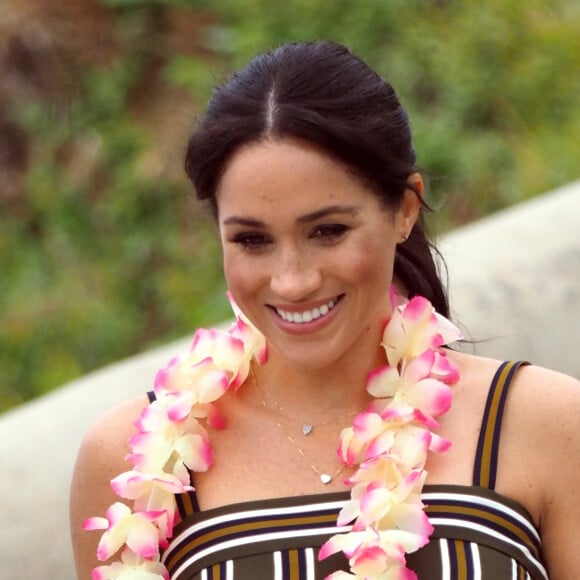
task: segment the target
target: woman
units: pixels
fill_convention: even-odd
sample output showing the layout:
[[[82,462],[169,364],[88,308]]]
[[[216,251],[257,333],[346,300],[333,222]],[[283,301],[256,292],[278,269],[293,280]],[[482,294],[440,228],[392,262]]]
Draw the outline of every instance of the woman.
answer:
[[[423,182],[417,171],[408,120],[391,86],[343,46],[323,42],[287,45],[257,57],[217,89],[187,150],[186,169],[201,199],[208,203],[219,225],[226,278],[239,319],[229,332],[200,331],[189,354],[174,360],[156,376],[155,392],[111,411],[88,432],[79,454],[71,492],[71,523],[78,578],[106,578],[317,578],[325,577],[428,578],[570,578],[580,564],[575,542],[580,530],[578,480],[580,441],[576,430],[580,390],[575,379],[526,364],[505,364],[440,347],[461,337],[441,316],[448,316],[447,301],[421,220]],[[115,493],[134,509],[123,508]],[[391,285],[410,302],[396,296]],[[431,314],[429,301],[440,315]]]

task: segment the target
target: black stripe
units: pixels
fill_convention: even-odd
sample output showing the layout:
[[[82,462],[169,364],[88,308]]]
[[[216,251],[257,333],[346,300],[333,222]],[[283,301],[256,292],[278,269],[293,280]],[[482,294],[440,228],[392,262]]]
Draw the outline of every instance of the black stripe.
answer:
[[[474,562],[473,558],[472,549],[472,542],[464,542],[465,553],[466,557],[467,578],[473,578],[475,574]]]
[[[458,567],[456,546],[454,540],[448,540],[446,543],[448,548],[450,569],[450,580],[458,580]]]
[[[299,576],[301,579],[307,577],[307,571],[306,550],[304,549],[299,549],[298,552],[299,572]]]
[[[289,580],[290,576],[289,572],[290,572],[289,550],[283,550],[282,552],[281,550],[282,572],[282,576],[283,580]]]

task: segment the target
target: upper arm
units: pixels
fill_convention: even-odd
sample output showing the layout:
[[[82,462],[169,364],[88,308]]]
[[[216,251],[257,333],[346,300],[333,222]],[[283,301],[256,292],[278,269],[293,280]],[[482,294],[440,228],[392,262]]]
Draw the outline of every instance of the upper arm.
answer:
[[[129,451],[128,439],[136,431],[133,423],[147,403],[146,398],[140,398],[117,407],[102,416],[92,427],[83,439],[74,469],[70,493],[70,519],[71,537],[78,580],[90,580],[91,570],[100,563],[96,560],[96,551],[102,532],[96,531],[82,531],[82,524],[88,517],[99,516],[104,517],[108,507],[116,501],[121,501],[111,489],[110,480],[131,467],[124,459]]]
[[[544,556],[551,580],[566,580],[575,575],[580,568],[580,553],[577,544],[580,533],[580,432],[578,428],[580,423],[580,382],[570,377],[542,369],[535,368],[529,374],[532,397],[528,397],[529,415],[533,418],[531,422],[535,432],[531,434],[534,447],[529,449],[531,457],[535,456],[534,467],[538,475],[540,495],[540,530]]]

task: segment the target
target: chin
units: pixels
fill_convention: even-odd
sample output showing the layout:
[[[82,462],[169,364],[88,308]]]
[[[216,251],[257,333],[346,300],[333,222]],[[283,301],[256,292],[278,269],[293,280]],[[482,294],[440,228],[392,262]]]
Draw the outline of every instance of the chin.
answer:
[[[335,364],[344,356],[344,352],[338,352],[335,350],[320,348],[320,344],[310,343],[305,342],[300,345],[276,344],[269,341],[270,351],[270,358],[279,358],[287,364],[297,367],[305,371],[320,371],[328,368]]]

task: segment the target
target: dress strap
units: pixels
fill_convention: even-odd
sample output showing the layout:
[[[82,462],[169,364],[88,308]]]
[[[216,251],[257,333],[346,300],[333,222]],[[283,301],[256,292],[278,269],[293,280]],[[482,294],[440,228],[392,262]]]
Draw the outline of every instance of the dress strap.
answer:
[[[530,363],[523,361],[505,361],[498,368],[493,378],[488,395],[485,408],[475,456],[473,479],[473,485],[490,489],[495,488],[498,463],[499,447],[502,421],[505,404],[509,387],[517,371],[522,366]]]

